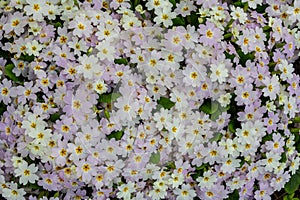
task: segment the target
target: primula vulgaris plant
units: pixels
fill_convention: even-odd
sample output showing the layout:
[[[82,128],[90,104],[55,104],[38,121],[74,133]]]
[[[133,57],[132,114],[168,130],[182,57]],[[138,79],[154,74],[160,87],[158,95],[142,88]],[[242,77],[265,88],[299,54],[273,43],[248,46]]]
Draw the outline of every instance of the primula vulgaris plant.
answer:
[[[231,1],[211,0],[152,0],[148,1],[108,0],[89,0],[85,1],[71,0],[13,0],[0,2],[0,77],[0,110],[1,114],[0,131],[0,197],[7,199],[136,199],[270,199],[286,193],[285,199],[292,199],[300,183],[299,163],[300,159],[299,122],[300,91],[299,87],[300,1],[252,0]]]

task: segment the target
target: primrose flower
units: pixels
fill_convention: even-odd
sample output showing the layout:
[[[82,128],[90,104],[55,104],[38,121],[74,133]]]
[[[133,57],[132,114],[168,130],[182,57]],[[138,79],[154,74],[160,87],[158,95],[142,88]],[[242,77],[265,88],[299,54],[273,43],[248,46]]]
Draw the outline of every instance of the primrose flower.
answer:
[[[212,73],[211,73],[210,77],[212,81],[218,81],[220,83],[226,82],[225,81],[228,76],[228,70],[225,65],[224,63],[217,63],[215,64],[211,64],[211,68],[210,69]]]
[[[28,16],[32,15],[32,18],[35,20],[39,21],[43,21],[43,16],[46,3],[46,1],[44,0],[39,1],[31,0],[26,0],[26,2],[30,5],[26,5],[24,8],[25,11]]]
[[[206,25],[200,24],[199,27],[199,32],[201,35],[199,41],[204,44],[202,45],[209,46],[213,46],[217,44],[217,42],[219,42],[221,41],[222,33],[220,29],[216,27],[213,23],[209,22],[207,22]]]
[[[3,26],[3,30],[4,30],[6,34],[8,34],[12,31],[14,31],[15,34],[19,36],[24,32],[24,27],[26,24],[26,17],[24,17],[22,13],[18,12],[15,12],[12,16],[11,12],[8,16],[8,19],[6,23]]]
[[[190,185],[183,184],[181,187],[181,189],[177,188],[175,189],[174,193],[177,195],[176,200],[185,200],[192,199],[196,196],[196,192],[192,189]]]
[[[154,22],[158,23],[156,24],[161,24],[161,23],[166,27],[168,27],[172,25],[173,24],[172,19],[174,19],[176,16],[176,14],[169,9],[171,7],[163,7],[155,10],[155,14],[158,15],[154,18]]]
[[[87,79],[92,79],[93,75],[98,72],[99,67],[98,69],[99,62],[98,64],[98,58],[93,55],[90,56],[84,55],[81,57],[79,57],[80,66],[79,64],[78,68],[78,72],[83,74],[83,76]]]
[[[180,1],[160,0],[139,1],[119,0],[17,0],[5,1],[0,2],[0,75],[1,79],[0,88],[0,199],[56,199],[115,199],[194,199],[227,199],[238,193],[240,199],[271,199],[285,189],[289,189],[286,184],[299,169],[299,142],[296,136],[300,102],[299,72],[297,68],[300,44],[299,22],[300,18],[300,0],[241,0],[241,5],[219,0],[184,0]],[[41,196],[46,193],[55,194],[55,197]]]
[[[293,65],[288,63],[287,60],[282,60],[284,61],[280,61],[282,62],[278,64],[278,66],[279,70],[283,73],[280,74],[280,78],[284,81],[288,79],[291,79],[293,75],[292,74],[294,70]]]
[[[279,78],[275,75],[270,78],[271,77],[265,77],[265,78],[262,82],[264,83],[266,87],[262,90],[264,96],[266,97],[270,97],[270,100],[275,100],[277,93],[278,95],[280,90],[279,85]]]
[[[231,12],[232,10],[231,15],[233,19],[235,19],[240,20],[238,21],[242,24],[244,24],[247,19],[247,15],[242,8],[238,7],[231,6]]]
[[[20,176],[20,178],[19,182],[24,185],[25,185],[29,182],[31,183],[35,183],[36,180],[38,180],[38,176],[34,173],[36,173],[38,169],[34,164],[32,164],[28,166],[28,164],[27,162],[23,162],[19,164],[17,169],[15,171],[16,176]]]
[[[92,26],[88,20],[82,16],[76,16],[74,20],[69,23],[69,28],[73,29],[74,27],[73,33],[74,35],[79,37],[80,39],[83,35],[88,38],[92,31]]]
[[[5,188],[2,190],[3,192],[2,194],[4,198],[12,200],[25,200],[25,199],[24,195],[26,194],[25,190],[22,188],[18,189],[18,187],[16,183],[11,182],[9,186],[10,187]]]
[[[130,181],[131,182],[129,182],[126,184],[122,184],[122,185],[118,187],[119,192],[117,193],[117,197],[120,198],[124,198],[124,200],[127,199],[131,199],[131,194],[136,191],[134,183]]]

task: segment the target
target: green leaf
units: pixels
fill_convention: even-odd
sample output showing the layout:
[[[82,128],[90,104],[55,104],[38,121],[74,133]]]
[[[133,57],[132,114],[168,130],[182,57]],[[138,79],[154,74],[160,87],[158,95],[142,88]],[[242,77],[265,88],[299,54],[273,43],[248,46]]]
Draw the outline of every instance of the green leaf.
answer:
[[[193,25],[193,26],[198,27],[199,26],[198,15],[197,16],[196,12],[192,12],[191,15],[190,15],[186,17],[188,24]]]
[[[60,118],[61,114],[57,113],[55,113],[50,116],[50,121],[53,122],[54,122]]]
[[[5,73],[7,77],[11,80],[15,82],[20,82],[18,78],[12,71],[13,70],[15,66],[13,64],[9,64],[5,66]]]
[[[45,191],[41,191],[38,196],[38,199],[43,198],[41,197],[46,196],[45,193]]]
[[[8,105],[5,105],[2,101],[0,104],[0,115],[1,117],[6,110],[7,106]]]
[[[55,193],[53,197],[55,198],[59,197],[59,191]]]
[[[263,27],[263,31],[269,31],[267,30],[271,29],[271,27],[267,25]]]
[[[93,49],[92,47],[90,48],[89,48],[86,54],[88,56],[92,53]]]
[[[169,2],[173,4],[173,7],[176,6],[176,1],[174,0],[169,0]]]
[[[266,8],[268,7],[268,4],[260,4],[262,5],[257,5],[256,11],[259,13],[264,13]]]
[[[30,187],[32,189],[37,189],[41,190],[43,188],[35,183],[34,184],[30,184],[29,188]]]
[[[113,138],[117,139],[115,140],[120,140],[122,137],[124,133],[124,131],[120,130],[122,131],[113,131],[111,134],[107,135],[107,137],[109,140]]]
[[[285,191],[289,194],[291,194],[295,192],[299,187],[300,183],[300,177],[299,173],[300,173],[298,169],[297,172],[293,175],[291,177],[289,181],[289,182],[286,183],[284,187]]]
[[[246,13],[248,9],[249,8],[248,3],[249,2],[245,2],[244,7],[243,8]]]
[[[173,24],[173,26],[185,26],[186,25],[184,19],[181,17],[177,17],[172,20]]]
[[[227,39],[232,37],[234,35],[232,33],[228,33],[224,35],[224,39]]]
[[[218,132],[214,134],[214,137],[209,140],[211,142],[216,141],[216,142],[220,141],[223,136],[223,134],[219,132]]]
[[[34,57],[35,59],[34,55],[21,54],[19,58],[21,60],[30,62],[34,61]]]
[[[296,117],[292,120],[293,122],[294,123],[300,123],[300,117]]]
[[[114,101],[122,95],[119,93],[111,93],[109,94],[101,94],[98,100],[99,102],[104,103],[110,103]]]
[[[294,196],[294,193],[290,194],[288,194],[286,195],[288,200],[292,200]]]
[[[290,132],[294,134],[299,134],[300,132],[300,128],[292,128],[291,127]]]
[[[210,119],[214,121],[216,121],[222,113],[222,112],[219,108],[216,112],[212,113]]]
[[[166,167],[169,169],[176,169],[176,166],[174,161],[169,161],[171,162],[167,163]]]
[[[7,59],[10,59],[12,56],[10,52],[8,51],[7,51],[0,49],[0,57]]]
[[[238,123],[237,120],[231,119],[233,120],[230,120],[228,124],[228,128],[230,132],[235,133],[236,132],[237,124]]]
[[[119,59],[115,59],[114,62],[116,64],[120,64],[121,65],[122,64],[127,65],[128,64],[128,60],[125,58],[121,58]]]
[[[267,141],[271,141],[273,137],[272,134],[268,134],[266,135],[262,138],[262,142],[265,143]]]
[[[232,192],[234,193],[229,194],[229,198],[228,196],[227,200],[235,200],[239,199],[239,193],[237,189]]]
[[[201,110],[199,111],[202,111],[207,114],[212,114],[216,112],[217,112],[217,111],[219,107],[219,103],[215,101],[208,100],[206,101],[201,105],[199,109]]]
[[[136,6],[140,4],[140,0],[136,0],[132,1],[129,2],[132,2],[132,6],[134,10]]]
[[[110,119],[110,115],[107,109],[106,111],[105,109],[104,113],[105,117],[109,120]]]
[[[206,168],[209,167],[209,164],[205,163],[205,164],[200,165],[202,166],[196,167],[196,171],[201,171],[202,170],[206,171]]]
[[[154,164],[158,164],[160,161],[160,153],[159,152],[155,153],[154,152],[151,154],[150,161],[150,162]]]
[[[285,163],[287,161],[287,157],[285,152],[284,151],[281,155],[280,163],[281,161],[281,163]]]
[[[231,26],[235,20],[233,19],[231,19],[228,23],[224,29],[224,31],[227,31]]]
[[[224,53],[227,59],[233,60],[235,57],[235,55],[231,54],[227,53],[229,52],[224,51]]]
[[[249,60],[253,61],[255,56],[254,57],[253,53],[250,53],[244,54],[242,50],[240,49],[238,49],[237,52],[239,56],[239,60],[241,64],[241,65],[245,66],[246,61]]]
[[[63,27],[63,26],[61,22],[56,22],[54,25],[55,28],[62,27]]]
[[[77,0],[74,0],[74,5],[79,6],[79,4]]]
[[[158,101],[158,104],[162,106],[163,108],[168,109],[172,108],[175,104],[174,102],[173,102],[169,99],[165,97],[161,97]]]

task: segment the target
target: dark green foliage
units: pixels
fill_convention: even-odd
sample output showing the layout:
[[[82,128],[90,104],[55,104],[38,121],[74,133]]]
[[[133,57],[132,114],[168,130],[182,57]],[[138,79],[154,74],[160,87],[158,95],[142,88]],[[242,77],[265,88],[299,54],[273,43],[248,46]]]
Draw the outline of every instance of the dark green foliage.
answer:
[[[175,104],[174,102],[173,102],[169,99],[165,97],[161,97],[158,101],[158,104],[162,106],[163,108],[168,109],[172,108]]]

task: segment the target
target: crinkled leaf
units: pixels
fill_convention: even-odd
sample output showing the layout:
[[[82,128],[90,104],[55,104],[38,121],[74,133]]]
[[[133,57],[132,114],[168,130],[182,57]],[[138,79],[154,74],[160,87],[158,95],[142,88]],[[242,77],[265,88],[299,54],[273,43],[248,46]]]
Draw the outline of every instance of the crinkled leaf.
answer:
[[[264,13],[266,9],[268,6],[268,4],[260,4],[262,5],[258,4],[256,10],[258,13]]]
[[[272,134],[268,134],[266,135],[262,138],[262,142],[265,143],[267,141],[273,140],[271,139],[273,138]]]
[[[3,114],[6,110],[7,106],[2,102],[0,104],[0,116],[4,115]]]
[[[109,94],[101,94],[98,100],[99,102],[104,103],[110,103],[114,101],[122,95],[119,93],[111,93]]]
[[[113,131],[111,134],[107,135],[107,138],[110,139],[115,138],[116,140],[120,140],[122,137],[124,133],[124,131]]]
[[[173,19],[172,22],[173,22],[173,26],[185,26],[185,22],[183,18],[181,17],[177,17]]]
[[[294,123],[300,123],[300,117],[296,117],[292,120],[293,122]]]
[[[239,7],[244,8],[246,3],[244,3],[240,1],[237,1],[233,3],[233,5]]]
[[[120,64],[121,65],[122,64],[127,65],[128,64],[128,60],[125,58],[121,58],[119,59],[115,59],[114,62],[116,64]]]
[[[281,161],[281,163],[285,163],[287,161],[287,157],[285,152],[284,151],[281,155],[280,163]]]
[[[152,153],[150,158],[150,162],[154,164],[158,164],[160,161],[160,153],[158,152],[156,153]]]
[[[186,17],[188,24],[193,25],[193,26],[198,27],[199,26],[198,15],[197,16],[196,12],[192,12],[191,15],[190,15]]]
[[[7,59],[11,58],[11,53],[8,51],[7,51],[0,49],[0,57]]]
[[[63,27],[63,26],[61,22],[56,22],[54,25],[55,28],[62,27]]]
[[[34,57],[35,59],[34,55],[21,54],[19,58],[21,60],[25,61],[30,62],[34,61]]]
[[[294,193],[299,187],[300,183],[300,173],[299,175],[300,171],[298,169],[297,172],[293,175],[291,177],[289,181],[285,184],[284,188],[287,193],[290,194]]]
[[[206,101],[201,105],[199,109],[201,110],[199,111],[202,111],[207,114],[212,114],[216,112],[217,112],[217,111],[219,107],[219,103],[215,101],[211,101],[210,100]]]
[[[136,6],[140,4],[140,0],[133,0],[135,1],[130,1],[133,11],[134,10]]]
[[[237,125],[237,121],[235,120],[230,120],[228,124],[228,128],[230,132],[235,133],[236,131]]]
[[[57,113],[55,113],[50,116],[50,121],[53,122],[54,122],[60,118],[61,114]]]
[[[196,167],[196,171],[201,171],[202,170],[206,171],[206,168],[209,167],[209,164],[205,163],[205,164],[200,165],[202,166]]]
[[[214,121],[216,121],[222,113],[222,112],[219,108],[216,112],[212,113],[210,119]]]
[[[228,23],[224,29],[224,31],[227,31],[231,26],[235,20],[233,19],[231,19]]]
[[[110,117],[110,115],[108,111],[109,110],[105,110],[104,113],[105,116],[108,120]]]
[[[35,183],[32,184],[30,184],[30,188],[33,189],[37,189],[41,190],[43,188]]]
[[[167,163],[166,167],[169,169],[176,169],[176,166],[174,161],[169,161],[171,162]]]
[[[53,197],[55,198],[59,197],[59,191],[55,193]]]
[[[173,4],[174,8],[176,5],[176,0],[169,0],[169,2]]]
[[[214,137],[209,140],[211,142],[216,141],[216,142],[220,141],[223,136],[223,134],[219,132],[218,132],[214,134]]]
[[[228,53],[229,52],[224,51],[224,53],[227,59],[233,60],[235,57],[236,56]]]
[[[269,31],[267,30],[271,29],[271,27],[267,25],[263,27],[263,31]]]
[[[158,100],[158,104],[162,106],[163,108],[168,109],[172,108],[172,107],[176,104],[169,99],[164,97],[162,97]]]
[[[38,196],[38,199],[40,199],[44,197],[49,197],[50,193],[49,191],[41,191]]]
[[[239,192],[237,189],[232,192],[234,193],[229,194],[229,197],[225,200],[235,200],[239,199]]]
[[[237,52],[239,56],[239,60],[241,64],[241,65],[245,66],[246,61],[249,60],[253,61],[253,60],[255,56],[251,53],[244,54],[244,52],[240,49],[238,49]]]
[[[93,51],[93,48],[91,48],[93,47],[89,48],[86,54],[87,54],[88,57]]]
[[[5,73],[9,79],[15,82],[19,82],[19,81],[18,77],[11,71],[14,69],[14,65],[13,64],[9,64],[5,66]]]
[[[232,33],[228,33],[224,35],[224,39],[228,39],[232,37],[234,35]]]
[[[300,128],[290,128],[290,132],[294,134],[299,134],[300,132]]]

